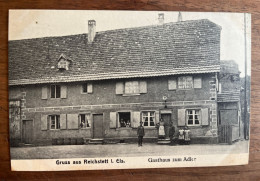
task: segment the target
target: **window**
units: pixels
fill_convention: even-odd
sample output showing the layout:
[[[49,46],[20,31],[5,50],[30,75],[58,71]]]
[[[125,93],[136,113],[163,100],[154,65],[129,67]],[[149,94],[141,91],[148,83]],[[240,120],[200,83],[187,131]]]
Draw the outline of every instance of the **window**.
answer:
[[[51,130],[60,129],[60,115],[51,115],[49,116],[50,120],[50,128]]]
[[[155,126],[155,112],[151,111],[144,111],[146,112],[142,112],[142,121],[144,125],[145,126],[150,127]]]
[[[125,82],[125,94],[139,94],[139,82],[137,81],[129,81]]]
[[[81,92],[82,94],[93,93],[93,84],[90,82],[86,83],[83,83],[81,88]]]
[[[12,101],[9,101],[9,120],[12,122],[17,120],[18,122],[20,119],[21,113],[20,106],[20,102],[19,100],[15,101],[16,100]]]
[[[59,62],[58,63],[58,69],[68,70],[69,68],[69,62],[66,60],[62,58],[62,60],[61,58]]]
[[[117,82],[116,85],[116,94],[129,95],[139,95],[143,93],[147,93],[147,82],[145,81],[127,81],[123,82]]]
[[[82,129],[91,127],[90,114],[80,114],[80,126],[79,124],[80,128],[82,128]]]
[[[61,94],[61,86],[59,85],[51,85],[51,98],[60,98]]]
[[[193,80],[192,76],[181,76],[183,77],[178,77],[178,88],[181,89],[189,89],[193,88]]]
[[[131,119],[130,112],[120,112],[118,113],[119,117],[119,127],[131,127],[131,120],[130,122]]]
[[[87,89],[88,84],[86,83],[85,82],[82,86],[82,93],[87,93],[88,92]]]
[[[187,119],[187,125],[189,126],[193,126],[200,125],[200,110],[187,110],[187,117],[186,115]]]

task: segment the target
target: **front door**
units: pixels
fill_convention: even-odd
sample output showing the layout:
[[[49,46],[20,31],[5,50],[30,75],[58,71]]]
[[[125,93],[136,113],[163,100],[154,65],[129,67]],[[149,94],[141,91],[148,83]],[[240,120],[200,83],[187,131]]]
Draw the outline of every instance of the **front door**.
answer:
[[[169,138],[169,130],[171,122],[171,114],[161,114],[161,117],[164,122],[165,128],[165,138]]]
[[[94,114],[93,117],[93,137],[96,138],[103,138],[103,114]]]
[[[22,133],[23,134],[22,137],[24,143],[26,144],[30,144],[32,143],[33,131],[33,121],[31,120],[23,120]]]

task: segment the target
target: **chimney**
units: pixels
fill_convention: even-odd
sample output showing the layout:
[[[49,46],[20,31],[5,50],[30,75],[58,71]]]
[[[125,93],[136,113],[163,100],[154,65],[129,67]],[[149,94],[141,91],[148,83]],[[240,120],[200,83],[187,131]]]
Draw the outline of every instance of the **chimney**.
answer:
[[[178,22],[181,22],[182,20],[182,16],[181,12],[179,12],[178,17]]]
[[[164,22],[164,13],[159,13],[158,16],[159,25],[162,25]]]
[[[88,43],[92,43],[94,40],[96,33],[96,21],[94,20],[89,20],[88,23]]]

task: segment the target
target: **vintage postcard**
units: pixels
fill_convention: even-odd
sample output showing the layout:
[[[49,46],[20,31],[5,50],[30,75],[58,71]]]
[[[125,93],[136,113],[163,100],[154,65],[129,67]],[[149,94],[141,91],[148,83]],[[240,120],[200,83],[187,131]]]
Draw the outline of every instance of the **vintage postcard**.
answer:
[[[248,163],[249,147],[251,52],[251,15],[242,13],[212,13],[145,11],[85,11],[51,10],[9,10],[9,116],[11,167],[13,171],[42,171],[75,170],[144,168],[187,167],[242,165]]]

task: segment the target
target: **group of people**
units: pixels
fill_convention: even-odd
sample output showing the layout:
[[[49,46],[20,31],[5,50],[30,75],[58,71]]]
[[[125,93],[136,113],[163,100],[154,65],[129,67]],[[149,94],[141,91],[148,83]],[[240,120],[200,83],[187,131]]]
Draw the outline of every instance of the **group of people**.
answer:
[[[190,136],[190,131],[187,126],[180,128],[178,134],[178,140],[179,144],[190,144],[191,139]],[[137,130],[138,140],[138,146],[142,146],[143,138],[145,135],[144,128],[142,124],[143,123],[141,120],[140,125]],[[158,125],[158,138],[161,139],[165,139],[166,134],[165,133],[165,124],[163,120],[161,119]],[[172,134],[173,137],[175,131],[173,131]]]

